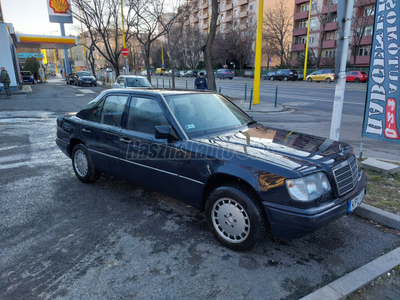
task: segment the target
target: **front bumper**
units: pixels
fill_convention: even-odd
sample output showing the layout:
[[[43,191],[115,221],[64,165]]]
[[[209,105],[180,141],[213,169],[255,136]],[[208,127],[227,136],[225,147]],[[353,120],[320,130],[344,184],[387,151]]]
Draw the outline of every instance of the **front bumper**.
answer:
[[[348,203],[365,190],[366,184],[366,177],[365,173],[361,171],[357,185],[352,191],[342,197],[322,204],[318,207],[307,209],[296,209],[284,207],[271,206],[269,203],[263,203],[265,211],[269,221],[272,234],[277,237],[288,238],[299,238],[308,234],[338,219],[342,216],[348,213]]]

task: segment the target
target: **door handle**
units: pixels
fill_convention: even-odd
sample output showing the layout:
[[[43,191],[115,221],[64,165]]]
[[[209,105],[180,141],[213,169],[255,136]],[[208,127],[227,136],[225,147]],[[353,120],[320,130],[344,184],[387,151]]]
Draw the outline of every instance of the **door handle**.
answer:
[[[82,132],[87,133],[91,133],[91,130],[83,128],[82,131]]]
[[[129,143],[127,144],[131,143],[131,140],[129,138],[122,137],[121,136],[120,141],[124,143]]]

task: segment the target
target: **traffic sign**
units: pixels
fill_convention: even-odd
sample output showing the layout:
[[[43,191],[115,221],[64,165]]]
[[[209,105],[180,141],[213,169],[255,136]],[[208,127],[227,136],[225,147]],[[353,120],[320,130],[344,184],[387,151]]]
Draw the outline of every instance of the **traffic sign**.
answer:
[[[122,48],[121,50],[121,54],[124,56],[128,56],[129,54],[129,49],[125,48]]]

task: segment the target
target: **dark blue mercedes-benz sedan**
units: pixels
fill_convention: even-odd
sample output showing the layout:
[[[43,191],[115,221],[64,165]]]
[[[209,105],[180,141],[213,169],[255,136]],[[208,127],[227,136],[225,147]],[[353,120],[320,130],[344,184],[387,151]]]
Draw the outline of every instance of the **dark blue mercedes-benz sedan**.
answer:
[[[268,229],[277,237],[294,238],[303,236],[351,212],[362,202],[365,192],[366,176],[358,167],[357,160],[351,146],[345,143],[308,135],[262,126],[227,99],[217,93],[198,91],[113,89],[102,92],[78,113],[57,117],[57,145],[71,160],[76,176],[83,182],[94,182],[101,173],[116,176],[181,200],[205,212],[206,219],[215,237],[224,245],[234,250],[246,250],[255,247]]]

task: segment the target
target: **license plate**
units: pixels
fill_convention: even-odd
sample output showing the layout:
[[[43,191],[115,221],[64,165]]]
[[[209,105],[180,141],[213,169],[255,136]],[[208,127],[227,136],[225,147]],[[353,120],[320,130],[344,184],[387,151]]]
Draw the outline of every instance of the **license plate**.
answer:
[[[365,190],[363,190],[360,194],[355,197],[355,198],[348,202],[348,213],[350,213],[351,212],[361,204],[365,194]]]

